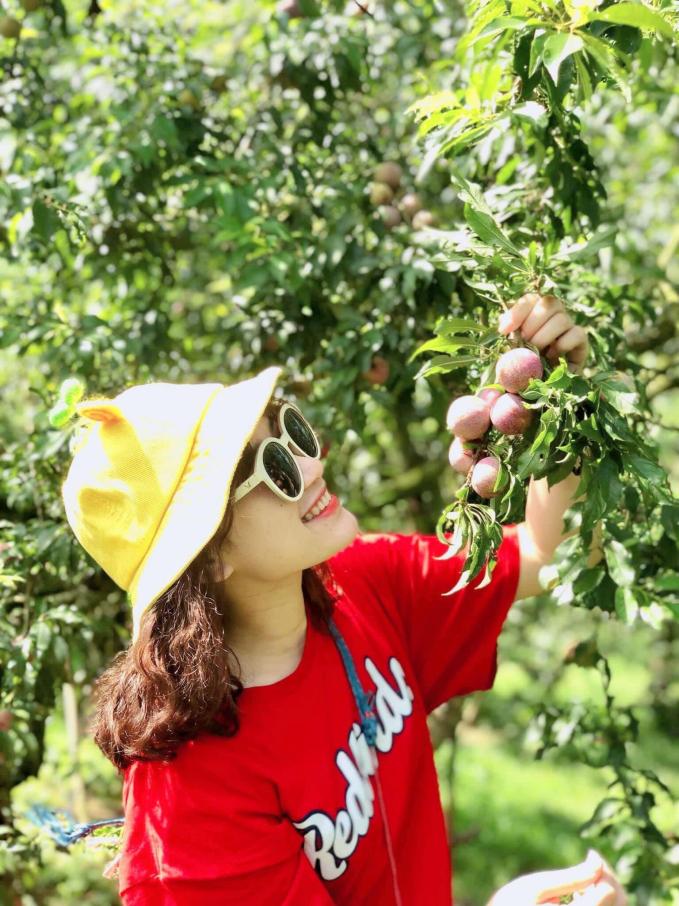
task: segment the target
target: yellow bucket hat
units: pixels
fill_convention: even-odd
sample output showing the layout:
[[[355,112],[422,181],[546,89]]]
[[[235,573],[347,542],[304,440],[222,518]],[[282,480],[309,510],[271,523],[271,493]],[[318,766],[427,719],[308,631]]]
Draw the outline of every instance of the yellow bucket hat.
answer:
[[[154,383],[132,386],[112,399],[89,399],[74,406],[77,414],[86,418],[73,448],[73,458],[61,490],[68,522],[81,545],[119,586],[127,591],[133,614],[133,640],[138,639],[142,614],[176,580],[214,535],[223,518],[235,469],[267,406],[283,368],[272,365],[251,378],[227,386],[217,383],[190,384]]]

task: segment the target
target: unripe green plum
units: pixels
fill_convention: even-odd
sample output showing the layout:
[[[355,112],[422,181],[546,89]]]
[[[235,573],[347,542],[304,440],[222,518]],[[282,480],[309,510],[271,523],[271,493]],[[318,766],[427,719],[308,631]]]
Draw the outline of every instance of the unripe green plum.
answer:
[[[455,399],[449,407],[446,418],[447,428],[454,434],[464,440],[473,440],[482,437],[490,426],[490,413],[488,404],[476,396],[466,395]]]
[[[526,389],[531,378],[541,378],[543,374],[543,367],[539,355],[523,346],[510,350],[499,357],[496,366],[497,381],[509,392],[518,393]]]
[[[527,408],[520,396],[512,393],[504,393],[492,406],[490,412],[490,419],[493,425],[502,433],[506,435],[519,435],[525,433],[533,420],[533,410]]]
[[[186,107],[190,107],[197,111],[200,107],[200,101],[196,94],[191,89],[185,88],[178,93],[178,101],[181,106]]]
[[[0,34],[6,38],[11,39],[15,39],[19,37],[22,27],[21,22],[11,16],[2,16],[0,19]]]
[[[221,93],[225,91],[228,85],[228,81],[225,75],[219,74],[214,76],[210,82],[210,89],[217,93]]]
[[[449,462],[451,466],[455,471],[463,474],[467,474],[472,465],[474,453],[473,449],[460,437],[455,437],[449,449]]]
[[[470,483],[474,491],[482,498],[489,499],[494,497],[501,492],[502,488],[494,490],[495,484],[497,480],[500,468],[500,462],[495,456],[489,456],[481,459],[476,463],[473,469]]]
[[[391,161],[387,161],[379,164],[375,171],[374,178],[376,182],[385,183],[395,190],[399,188],[402,176],[402,169],[398,163]]]
[[[394,197],[394,193],[391,187],[385,183],[375,182],[371,185],[370,194],[370,198],[371,204],[377,206],[390,204]]]

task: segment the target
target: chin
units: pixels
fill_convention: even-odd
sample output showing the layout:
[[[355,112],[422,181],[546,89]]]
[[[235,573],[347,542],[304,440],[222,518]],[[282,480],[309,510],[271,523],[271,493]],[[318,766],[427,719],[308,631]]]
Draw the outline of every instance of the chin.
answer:
[[[353,541],[359,531],[359,524],[355,515],[343,507],[330,518],[334,521],[334,525],[328,525],[323,529],[319,526],[318,539],[321,544],[321,538],[326,549],[323,559],[327,559],[346,547]]]
[[[332,553],[336,553],[351,543],[359,532],[359,524],[355,515],[343,507],[341,512],[337,514],[338,518],[337,530],[333,535],[337,540],[337,544],[333,546]]]

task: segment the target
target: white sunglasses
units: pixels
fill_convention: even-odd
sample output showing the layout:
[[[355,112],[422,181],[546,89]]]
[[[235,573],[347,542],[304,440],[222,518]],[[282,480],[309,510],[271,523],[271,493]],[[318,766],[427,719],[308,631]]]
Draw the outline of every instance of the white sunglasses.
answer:
[[[315,433],[300,411],[290,403],[285,403],[278,412],[278,420],[281,437],[266,437],[258,446],[254,468],[252,475],[237,487],[233,500],[238,501],[250,491],[263,482],[278,496],[287,501],[297,501],[302,497],[305,489],[303,477],[297,463],[289,451],[315,459],[319,459],[321,454],[321,446]]]

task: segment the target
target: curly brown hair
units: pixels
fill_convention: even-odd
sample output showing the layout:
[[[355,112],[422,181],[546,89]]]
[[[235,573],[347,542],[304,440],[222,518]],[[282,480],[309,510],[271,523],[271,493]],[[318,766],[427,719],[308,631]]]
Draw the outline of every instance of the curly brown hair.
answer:
[[[232,671],[231,664],[239,661],[225,639],[224,618],[212,581],[213,567],[218,563],[221,546],[233,526],[233,492],[253,471],[256,445],[248,443],[235,471],[223,520],[213,537],[181,575],[143,615],[138,639],[117,655],[96,681],[93,688],[95,712],[89,729],[97,746],[121,772],[135,760],[170,760],[176,757],[180,745],[204,731],[223,736],[234,736],[239,730],[238,699],[244,688],[239,676]],[[326,621],[333,612],[338,590],[327,561],[302,571],[302,588],[312,624],[319,631],[329,633]],[[272,423],[285,398],[271,398],[264,413]]]

